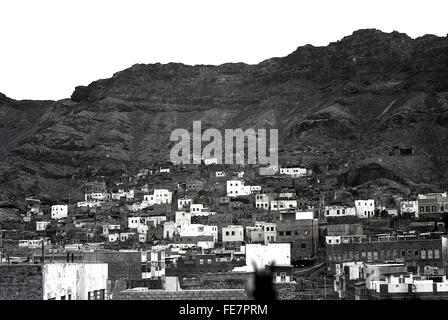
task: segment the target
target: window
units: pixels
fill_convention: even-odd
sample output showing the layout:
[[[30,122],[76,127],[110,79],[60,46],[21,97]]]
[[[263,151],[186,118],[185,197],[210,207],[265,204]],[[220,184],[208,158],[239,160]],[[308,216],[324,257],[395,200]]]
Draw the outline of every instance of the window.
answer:
[[[204,264],[204,260],[202,259],[200,259],[199,262],[199,264]]]
[[[427,258],[429,259],[433,259],[433,250],[432,249],[428,249],[427,254]]]
[[[213,263],[212,262],[212,259],[208,259],[207,262],[209,264]]]
[[[434,249],[434,259],[439,259],[440,257],[439,249]]]
[[[286,281],[286,273],[285,272],[281,272],[280,275],[281,281],[284,282]]]
[[[422,249],[421,252],[421,259],[426,259],[426,250]]]
[[[301,243],[301,248],[306,248],[306,243]]]
[[[286,236],[290,236],[291,235],[291,231],[286,231]]]

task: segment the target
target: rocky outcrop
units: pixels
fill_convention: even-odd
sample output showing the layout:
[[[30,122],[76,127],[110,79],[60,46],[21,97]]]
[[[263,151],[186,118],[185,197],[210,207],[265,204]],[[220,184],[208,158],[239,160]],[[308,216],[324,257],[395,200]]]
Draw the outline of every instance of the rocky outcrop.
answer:
[[[393,179],[411,185],[430,184],[437,188],[446,188],[448,167],[448,39],[429,35],[415,39],[398,32],[386,33],[372,29],[358,31],[325,47],[303,46],[286,57],[269,59],[256,65],[234,64],[189,66],[177,63],[144,65],[138,64],[115,74],[111,78],[96,81],[87,86],[76,87],[70,99],[55,101],[16,101],[0,95],[0,156],[3,160],[0,170],[1,193],[5,199],[19,198],[26,194],[56,195],[70,192],[91,170],[109,174],[169,159],[170,133],[175,128],[191,129],[193,120],[202,120],[202,128],[278,128],[282,163],[295,162],[327,164],[336,160],[342,167],[340,180],[352,186],[357,183],[364,183],[363,170],[373,171],[365,177]],[[393,146],[413,148],[413,156],[390,156]],[[361,168],[357,174],[347,174],[349,168]]]

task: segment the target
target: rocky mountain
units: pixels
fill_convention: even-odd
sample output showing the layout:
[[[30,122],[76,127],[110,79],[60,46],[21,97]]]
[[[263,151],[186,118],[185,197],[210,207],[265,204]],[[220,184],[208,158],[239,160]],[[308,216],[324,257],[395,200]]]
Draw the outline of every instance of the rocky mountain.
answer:
[[[413,39],[399,32],[386,33],[373,29],[358,31],[325,47],[303,46],[286,57],[269,59],[256,65],[233,63],[220,65],[138,64],[115,74],[111,78],[96,81],[87,86],[77,86],[70,99],[55,101],[16,101],[0,95],[1,166],[0,175],[1,200],[19,199],[25,195],[59,196],[70,191],[93,169],[104,174],[121,172],[130,167],[143,166],[159,161],[169,161],[170,132],[177,127],[191,131],[193,120],[202,120],[202,128],[279,128],[280,163],[299,163],[316,166],[323,171],[330,165],[338,169],[331,175],[339,185],[354,186],[386,179],[412,190],[448,188],[448,39],[429,35]],[[412,155],[400,155],[400,148],[405,150]]]

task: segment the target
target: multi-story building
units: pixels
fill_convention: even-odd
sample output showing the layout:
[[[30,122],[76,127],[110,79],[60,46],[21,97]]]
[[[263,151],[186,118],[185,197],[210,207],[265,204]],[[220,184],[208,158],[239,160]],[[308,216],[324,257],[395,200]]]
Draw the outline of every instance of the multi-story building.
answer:
[[[288,221],[280,221],[277,227],[277,242],[282,243],[291,243],[291,257],[293,261],[304,260],[312,260],[316,257],[319,237],[319,228],[317,219],[302,219],[304,220]]]
[[[400,206],[402,215],[406,213],[413,214],[416,216],[414,217],[418,217],[419,210],[418,205],[418,201],[414,200],[402,200]]]
[[[426,269],[436,274],[444,273],[446,267],[447,249],[448,241],[446,237],[438,234],[425,234],[417,235],[413,234],[395,236],[382,234],[373,236],[361,235],[339,236],[326,236],[326,248],[328,272],[334,274],[334,265],[343,262],[358,261],[380,263],[391,261],[405,263],[409,271],[416,272]]]
[[[51,208],[51,218],[54,219],[61,219],[67,217],[68,213],[68,205],[52,205]]]
[[[222,241],[223,243],[232,242],[243,242],[244,240],[244,227],[240,225],[230,225],[222,228]]]
[[[230,197],[246,196],[250,194],[251,194],[251,188],[250,186],[246,186],[244,185],[244,181],[238,180],[228,180],[227,183],[226,192],[227,190],[227,196]]]
[[[375,213],[375,201],[371,199],[367,199],[369,200],[355,200],[355,206],[356,216],[360,218],[367,218],[374,217]]]
[[[255,197],[255,207],[261,209],[265,210],[269,210],[270,208],[270,202],[275,198],[275,194],[256,194]]]
[[[435,193],[437,194],[418,195],[418,205],[419,209],[418,211],[419,215],[424,214],[441,214],[448,211],[448,198],[446,193]]]
[[[276,242],[277,240],[277,224],[263,221],[259,222],[255,222],[255,227],[261,227],[261,228],[263,232],[264,243],[269,243]]]

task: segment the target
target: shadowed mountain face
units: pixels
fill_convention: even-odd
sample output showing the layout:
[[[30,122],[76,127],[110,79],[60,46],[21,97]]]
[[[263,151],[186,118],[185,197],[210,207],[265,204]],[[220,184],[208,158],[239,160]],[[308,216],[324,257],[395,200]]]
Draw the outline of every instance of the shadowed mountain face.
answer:
[[[191,130],[193,120],[202,120],[202,128],[279,128],[280,162],[301,162],[306,165],[319,164],[323,168],[330,163],[340,165],[339,182],[349,187],[383,177],[415,189],[422,185],[446,189],[448,182],[448,39],[428,35],[414,40],[399,32],[387,33],[369,29],[358,31],[326,47],[303,46],[284,58],[273,58],[255,65],[237,64],[187,66],[182,64],[139,64],[115,74],[112,78],[96,81],[87,86],[77,87],[69,99],[57,101],[16,101],[0,95],[0,156],[2,163],[0,170],[1,197],[10,200],[32,194],[55,197],[67,195],[92,169],[105,174],[121,172],[132,166],[136,167],[169,160],[170,134],[175,127]],[[413,156],[390,156],[393,146],[413,148]]]

